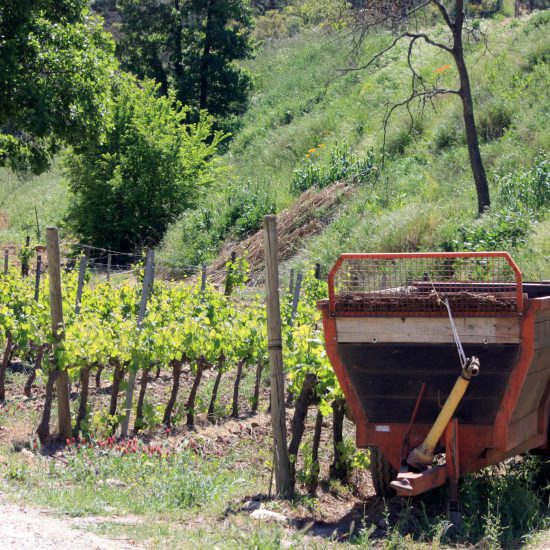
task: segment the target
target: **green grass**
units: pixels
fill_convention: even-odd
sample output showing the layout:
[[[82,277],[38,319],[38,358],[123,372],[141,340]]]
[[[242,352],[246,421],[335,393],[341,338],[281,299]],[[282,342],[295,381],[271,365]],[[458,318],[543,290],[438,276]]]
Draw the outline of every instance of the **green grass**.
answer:
[[[259,210],[272,204],[278,212],[296,199],[291,187],[295,170],[304,170],[311,161],[327,167],[331,152],[344,141],[360,159],[372,149],[379,152],[383,139],[381,127],[387,104],[405,98],[411,83],[402,48],[391,52],[367,71],[352,72],[338,78],[338,69],[345,66],[348,48],[335,37],[316,31],[307,31],[288,39],[272,42],[248,66],[257,75],[254,95],[240,131],[233,139],[225,156],[228,166],[228,180],[210,195],[199,215],[188,215],[169,230],[161,253],[176,263],[197,263],[215,255],[217,240],[232,234],[226,219],[239,220],[239,205],[250,199]],[[340,252],[353,251],[441,249],[444,243],[456,238],[459,227],[474,223],[476,210],[475,192],[463,133],[460,101],[454,97],[443,97],[435,100],[436,111],[427,106],[422,118],[417,108],[413,133],[409,135],[410,121],[407,114],[397,111],[390,123],[386,143],[388,158],[377,182],[359,186],[354,197],[324,234],[305,243],[296,264],[320,261],[326,269]],[[547,93],[550,82],[550,70],[547,41],[548,22],[543,13],[521,21],[498,18],[481,23],[489,38],[487,51],[482,41],[468,44],[468,55],[483,157],[491,186],[494,203],[498,203],[498,178],[528,168],[539,151],[550,151],[550,99]],[[433,78],[437,68],[450,61],[437,50],[424,46],[417,56],[418,70],[427,78]],[[387,35],[369,38],[358,62],[364,61],[388,41]],[[455,86],[456,74],[453,68],[441,73],[442,85]],[[529,269],[548,271],[543,258],[523,263]],[[305,155],[316,147],[309,160]],[[257,228],[262,216],[257,213]]]
[[[230,443],[219,442],[215,434],[198,431],[179,431],[167,439],[157,430],[152,443],[172,452],[163,458],[144,453],[124,454],[115,449],[67,447],[51,454],[29,453],[28,446],[38,419],[34,400],[27,401],[14,394],[25,378],[21,373],[9,376],[10,393],[9,414],[0,413],[0,490],[4,499],[46,508],[61,518],[71,518],[70,524],[102,535],[129,538],[149,548],[173,548],[274,549],[283,547],[311,549],[394,548],[425,548],[451,547],[512,548],[548,537],[548,507],[547,503],[548,465],[533,457],[523,458],[468,476],[461,486],[461,497],[465,515],[464,529],[451,531],[444,514],[446,490],[441,488],[413,500],[397,498],[383,503],[365,495],[365,487],[323,481],[316,497],[299,496],[292,502],[268,501],[263,504],[266,508],[303,521],[300,525],[271,523],[253,520],[242,504],[257,494],[266,494],[269,481],[270,431],[260,431],[253,437],[234,437]],[[344,525],[349,509],[339,507],[359,492],[365,497],[362,501],[355,500],[355,509],[360,509],[352,536],[347,530],[336,537],[331,535],[337,517]],[[323,438],[321,454],[325,474],[331,457],[331,437]],[[229,383],[222,388],[223,402],[232,391]],[[307,532],[307,518],[316,518],[312,532]],[[366,482],[365,475],[352,478]],[[218,431],[224,438],[223,422]],[[146,443],[151,434],[143,434]],[[339,508],[332,512],[331,503]]]
[[[317,30],[306,30],[290,38],[269,41],[247,65],[256,78],[249,109],[222,159],[227,170],[196,211],[186,214],[170,228],[159,251],[160,260],[177,266],[197,265],[214,257],[225,238],[238,238],[260,226],[263,214],[289,207],[297,197],[292,188],[296,170],[305,173],[313,162],[328,173],[331,154],[345,143],[357,159],[365,159],[372,149],[378,154],[383,141],[381,125],[388,104],[404,98],[410,87],[410,77],[404,57],[405,46],[391,52],[369,69],[338,76],[338,69],[345,67],[349,47],[336,36]],[[422,118],[416,108],[413,132],[409,134],[410,118],[398,110],[391,121],[386,139],[387,160],[374,185],[372,179],[356,186],[356,191],[326,232],[303,243],[295,265],[307,265],[320,261],[325,270],[341,251],[396,251],[440,249],[459,238],[460,229],[475,227],[476,198],[463,133],[460,102],[455,96],[436,99],[434,110],[428,105]],[[550,85],[549,23],[546,11],[526,19],[512,20],[499,16],[481,23],[488,36],[488,49],[482,41],[468,43],[468,56],[483,157],[491,185],[494,209],[499,211],[499,179],[529,168],[539,151],[550,151],[550,99],[547,91]],[[68,200],[57,166],[50,173],[26,181],[4,171],[0,173],[1,210],[10,223],[8,229],[0,229],[0,242],[20,242],[34,227],[34,205],[38,208],[41,227],[62,220]],[[548,235],[544,212],[540,212],[524,242],[512,250],[529,278],[550,277],[544,235]],[[440,51],[424,46],[416,54],[417,69],[427,78],[434,78],[435,70],[450,61]],[[365,44],[357,62],[365,61],[389,41],[389,36],[371,36]],[[451,86],[457,83],[454,68],[440,74],[441,84]]]
[[[37,241],[36,208],[42,243],[45,239],[45,228],[49,225],[58,225],[62,219],[68,203],[67,192],[61,182],[61,170],[58,163],[54,163],[49,171],[39,176],[29,176],[18,175],[6,169],[0,169],[0,244],[21,244],[24,240],[26,235],[30,235],[33,243]]]

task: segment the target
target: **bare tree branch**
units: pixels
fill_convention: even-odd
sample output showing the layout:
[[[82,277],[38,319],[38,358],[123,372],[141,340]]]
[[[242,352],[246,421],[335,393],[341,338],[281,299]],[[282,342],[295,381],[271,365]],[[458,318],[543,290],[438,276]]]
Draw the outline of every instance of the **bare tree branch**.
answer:
[[[441,49],[447,52],[452,55],[453,53],[453,49],[444,44],[433,40],[428,36],[424,33],[415,33],[407,32],[402,35],[413,38],[421,38],[427,43],[433,46]]]
[[[454,26],[454,24],[447,9],[443,3],[439,0],[431,0],[430,4],[431,3],[435,4],[439,10],[448,27],[452,30],[453,30]]]
[[[385,47],[372,57],[366,64],[359,66],[348,67],[344,69],[339,69],[339,74],[347,74],[348,72],[352,72],[364,70],[368,68],[373,64],[386,53],[395,47],[400,40],[406,37],[406,33],[396,37],[389,46]]]

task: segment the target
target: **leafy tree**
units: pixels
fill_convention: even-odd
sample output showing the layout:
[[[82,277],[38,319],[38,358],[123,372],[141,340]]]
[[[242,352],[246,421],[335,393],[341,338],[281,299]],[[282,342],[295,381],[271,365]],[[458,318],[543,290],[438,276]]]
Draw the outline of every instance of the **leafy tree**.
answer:
[[[165,96],[168,92],[170,73],[174,71],[174,62],[173,55],[174,45],[175,27],[177,23],[176,13],[171,5],[167,2],[156,0],[120,0],[118,4],[120,12],[118,16],[121,33],[117,41],[116,53],[123,69],[130,71],[140,78],[152,78],[160,84],[160,90]]]
[[[141,77],[153,78],[161,84],[161,91],[166,94],[169,86],[174,87],[178,101],[190,107],[189,119],[197,121],[201,110],[206,110],[215,117],[218,126],[229,127],[230,123],[225,119],[242,114],[246,108],[251,79],[245,71],[234,63],[252,56],[252,47],[250,32],[252,21],[250,9],[247,0],[119,0],[118,5],[120,21],[116,52],[123,68]],[[104,5],[96,2],[99,10]]]
[[[230,115],[238,115],[245,111],[251,81],[247,73],[235,65],[233,61],[248,58],[253,54],[249,34],[251,23],[250,13],[246,3],[241,0],[183,0],[181,4],[181,13],[183,26],[182,39],[182,62],[186,75],[176,83],[182,102],[200,110],[206,109],[210,114],[220,118]]]
[[[3,0],[0,6],[0,165],[19,170],[31,170],[37,174],[45,170],[51,157],[63,143],[74,144],[101,131],[102,114],[108,99],[108,83],[113,70],[114,48],[111,37],[102,31],[101,22],[96,18],[89,18],[84,0]]]
[[[188,110],[171,95],[158,97],[158,85],[149,80],[138,83],[134,77],[120,76],[113,84],[115,98],[108,114],[107,131],[101,140],[93,139],[78,147],[69,156],[66,163],[68,183],[73,196],[67,220],[69,225],[77,235],[91,243],[123,251],[133,250],[145,244],[153,245],[159,242],[169,224],[186,209],[193,206],[200,193],[213,179],[211,157],[224,136],[221,132],[212,133],[212,118],[204,114],[195,124],[185,124]]]

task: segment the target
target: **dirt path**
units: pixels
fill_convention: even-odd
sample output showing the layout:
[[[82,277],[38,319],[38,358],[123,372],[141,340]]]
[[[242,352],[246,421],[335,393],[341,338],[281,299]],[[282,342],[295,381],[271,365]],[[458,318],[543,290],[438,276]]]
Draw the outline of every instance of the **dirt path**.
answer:
[[[123,550],[130,549],[135,550],[140,547],[119,539],[102,537],[76,528],[71,521],[62,519],[50,514],[46,511],[34,508],[7,503],[0,496],[0,516],[2,520],[1,541],[0,545],[2,549],[33,550]]]

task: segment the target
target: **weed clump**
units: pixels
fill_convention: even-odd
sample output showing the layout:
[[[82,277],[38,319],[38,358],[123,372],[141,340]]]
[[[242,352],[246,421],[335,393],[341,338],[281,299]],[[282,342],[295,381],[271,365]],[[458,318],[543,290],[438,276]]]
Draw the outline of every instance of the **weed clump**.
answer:
[[[488,548],[513,547],[527,538],[547,523],[544,497],[537,480],[541,467],[541,459],[528,456],[514,459],[503,464],[487,468],[481,472],[466,477],[460,491],[465,514],[462,536],[468,542],[481,545]]]
[[[322,165],[314,156],[317,151],[324,148],[324,143],[309,149],[302,163],[294,172],[290,187],[293,193],[299,194],[314,186],[324,188],[340,180],[352,180],[358,183],[365,183],[375,172],[377,164],[374,153],[372,149],[364,158],[359,158],[346,143],[337,144],[330,152],[330,158],[327,165]]]

